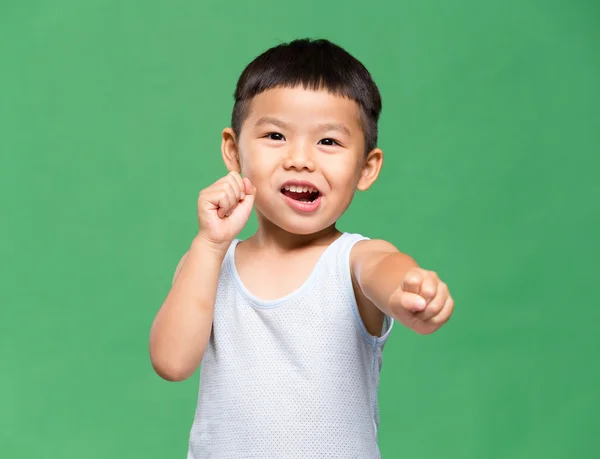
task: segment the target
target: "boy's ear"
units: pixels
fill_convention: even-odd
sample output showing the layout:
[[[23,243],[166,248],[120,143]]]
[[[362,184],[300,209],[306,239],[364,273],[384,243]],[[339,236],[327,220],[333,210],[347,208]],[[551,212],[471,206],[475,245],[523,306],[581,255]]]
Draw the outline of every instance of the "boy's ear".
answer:
[[[241,173],[241,170],[239,158],[239,151],[234,131],[230,128],[225,128],[222,133],[222,143],[221,147],[223,160],[229,172],[233,171]]]
[[[376,148],[370,151],[365,160],[361,169],[359,179],[357,185],[357,189],[360,191],[367,191],[377,179],[383,164],[383,150]]]

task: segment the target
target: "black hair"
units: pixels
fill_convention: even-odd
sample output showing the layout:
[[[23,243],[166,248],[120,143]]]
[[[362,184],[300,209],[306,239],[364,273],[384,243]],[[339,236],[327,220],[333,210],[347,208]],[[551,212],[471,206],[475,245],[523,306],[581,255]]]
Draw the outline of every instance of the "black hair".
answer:
[[[252,98],[265,91],[280,87],[296,87],[302,85],[304,89],[319,90],[324,89],[334,94],[353,100],[359,105],[365,139],[365,148],[367,153],[377,146],[378,134],[378,122],[382,107],[381,95],[370,74],[363,64],[341,47],[325,39],[300,39],[281,44],[269,49],[254,59],[244,70],[238,80],[234,96],[235,101],[231,121],[233,132],[239,137],[243,122],[247,116]]]

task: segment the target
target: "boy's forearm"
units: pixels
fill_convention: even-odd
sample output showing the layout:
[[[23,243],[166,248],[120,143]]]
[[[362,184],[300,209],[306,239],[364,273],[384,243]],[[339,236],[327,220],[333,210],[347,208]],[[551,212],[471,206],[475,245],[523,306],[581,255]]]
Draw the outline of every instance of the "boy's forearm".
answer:
[[[362,256],[363,268],[358,270],[357,279],[364,295],[379,309],[419,334],[429,334],[437,330],[449,319],[454,307],[454,302],[449,292],[448,286],[440,280],[436,273],[420,268],[415,260],[405,254],[394,251],[386,253],[379,253],[375,251]]]
[[[180,271],[176,277],[169,293],[157,315],[153,324],[150,339],[150,351],[152,363],[157,373],[166,380],[179,381],[189,378],[199,366],[205,351],[211,333],[219,272],[226,252],[226,247],[215,247],[196,237],[192,243]]]
[[[411,268],[418,267],[416,261],[406,254],[397,252],[383,254],[372,262],[370,266],[366,266],[358,279],[360,287],[367,298],[381,310],[395,319],[399,319],[398,314],[404,311],[395,311],[390,303],[390,299],[400,286],[405,275]]]

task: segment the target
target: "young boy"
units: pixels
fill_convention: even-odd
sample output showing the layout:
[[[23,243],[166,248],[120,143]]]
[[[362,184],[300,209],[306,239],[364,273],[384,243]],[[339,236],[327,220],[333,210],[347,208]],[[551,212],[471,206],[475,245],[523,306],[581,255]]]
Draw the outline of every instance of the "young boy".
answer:
[[[449,319],[454,306],[447,287],[433,272],[419,268],[415,261],[389,243],[337,230],[336,222],[348,207],[356,190],[365,191],[377,180],[384,154],[376,145],[381,101],[379,91],[365,67],[343,49],[325,40],[299,40],[269,49],[246,67],[237,84],[231,127],[222,132],[222,156],[229,174],[200,192],[198,203],[199,231],[177,267],[171,289],[155,319],[150,336],[150,355],[155,372],[168,381],[181,381],[191,376],[202,362],[198,403],[189,441],[188,459],[227,458],[380,458],[377,437],[379,418],[377,395],[383,347],[396,320],[420,334],[433,333]],[[253,236],[241,242],[236,238],[255,208],[259,228]]]

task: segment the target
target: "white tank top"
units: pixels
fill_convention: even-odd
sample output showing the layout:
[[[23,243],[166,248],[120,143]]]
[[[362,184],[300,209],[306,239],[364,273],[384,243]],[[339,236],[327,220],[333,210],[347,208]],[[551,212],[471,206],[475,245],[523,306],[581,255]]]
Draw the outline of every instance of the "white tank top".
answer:
[[[201,366],[198,402],[189,441],[188,459],[323,459],[328,458],[351,459],[375,459],[380,457],[378,442],[379,413],[377,396],[383,348],[395,321],[386,315],[381,337],[371,336],[361,321],[354,296],[349,265],[350,250],[356,242],[366,238],[356,234],[345,233],[324,250],[306,282],[295,291],[277,300],[259,300],[246,289],[237,273],[234,260],[235,248],[240,240],[234,240],[227,253],[221,269],[216,299],[212,333]]]

